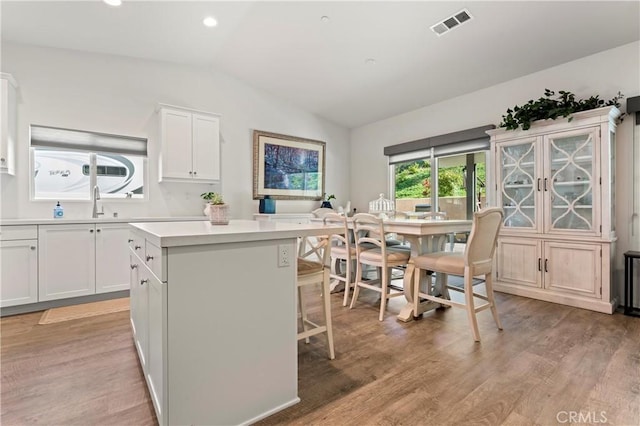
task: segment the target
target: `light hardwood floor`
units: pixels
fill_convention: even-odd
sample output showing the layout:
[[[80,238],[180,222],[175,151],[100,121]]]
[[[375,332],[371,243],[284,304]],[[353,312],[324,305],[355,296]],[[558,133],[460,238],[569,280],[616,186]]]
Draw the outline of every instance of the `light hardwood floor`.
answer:
[[[404,324],[394,319],[402,304],[401,297],[393,300],[383,322],[378,322],[375,296],[364,293],[352,311],[342,307],[342,293],[332,294],[336,359],[328,361],[322,336],[309,344],[299,343],[299,394],[302,402],[260,422],[265,425],[295,424],[304,425],[395,425],[494,424],[515,425],[567,423],[572,411],[585,424],[640,425],[640,318],[603,314],[497,293],[504,331],[497,330],[489,312],[478,314],[482,343],[473,343],[463,310],[447,309],[425,314],[422,320]],[[1,425],[145,425],[157,422],[137,360],[128,323],[128,311],[91,318],[47,325],[37,325],[40,312],[1,319]]]

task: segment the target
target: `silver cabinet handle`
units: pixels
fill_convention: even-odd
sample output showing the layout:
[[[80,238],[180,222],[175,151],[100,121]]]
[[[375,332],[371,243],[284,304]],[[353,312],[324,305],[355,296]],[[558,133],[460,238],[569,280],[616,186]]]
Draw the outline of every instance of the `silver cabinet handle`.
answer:
[[[30,246],[31,251],[32,250],[36,250],[36,246]]]
[[[189,174],[191,175],[194,173],[191,171],[189,171]]]
[[[130,243],[134,241],[133,239],[128,239],[128,243]]]
[[[95,231],[92,229],[90,229],[89,232],[92,233]]]
[[[97,229],[96,232],[99,232],[97,233],[101,232],[101,229]]]
[[[1,163],[2,162],[5,162],[7,160],[4,158],[0,158]]]
[[[134,246],[134,250],[139,250],[141,247],[142,246],[136,245]]]
[[[136,264],[131,264],[130,267],[132,270],[138,268],[138,265]]]
[[[198,173],[195,171],[192,173],[195,175]]]
[[[149,261],[153,259],[154,259],[154,257],[149,255],[147,255],[146,258],[147,261]]]
[[[140,280],[140,285],[143,285],[148,282],[148,279],[144,279]]]

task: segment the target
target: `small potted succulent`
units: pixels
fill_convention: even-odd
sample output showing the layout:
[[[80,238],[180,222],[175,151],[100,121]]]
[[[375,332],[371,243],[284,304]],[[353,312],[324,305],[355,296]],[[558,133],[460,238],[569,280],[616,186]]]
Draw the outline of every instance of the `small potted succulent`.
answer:
[[[229,223],[228,214],[228,205],[224,203],[222,195],[214,192],[206,192],[201,194],[201,196],[207,203],[204,210],[205,215],[209,217],[211,224],[221,225],[225,225]]]
[[[328,208],[332,209],[331,200],[335,200],[336,198],[334,194],[332,194],[328,195],[324,194],[324,199],[321,205],[321,208]]]

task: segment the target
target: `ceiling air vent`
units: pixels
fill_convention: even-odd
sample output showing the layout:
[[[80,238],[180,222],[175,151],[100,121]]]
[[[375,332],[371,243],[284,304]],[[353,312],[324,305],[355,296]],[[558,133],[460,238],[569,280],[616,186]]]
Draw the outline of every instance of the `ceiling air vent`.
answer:
[[[432,26],[431,25],[431,30],[440,36],[452,29],[472,19],[472,17],[467,9],[463,9],[463,10],[444,20]]]

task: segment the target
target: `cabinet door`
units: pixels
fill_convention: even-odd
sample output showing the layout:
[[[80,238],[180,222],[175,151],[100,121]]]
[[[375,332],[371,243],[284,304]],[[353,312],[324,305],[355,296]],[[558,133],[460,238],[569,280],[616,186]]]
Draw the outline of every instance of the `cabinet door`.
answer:
[[[148,332],[148,369],[147,377],[151,395],[158,419],[160,425],[166,424],[163,420],[165,414],[166,402],[164,392],[165,366],[164,368],[166,337],[166,302],[167,298],[166,285],[157,278],[150,274],[148,286]]]
[[[545,232],[552,233],[563,233],[599,235],[600,218],[599,214],[600,196],[600,184],[597,178],[597,166],[600,162],[598,128],[583,129],[552,134],[545,137],[545,170],[544,193],[545,203],[548,207],[545,211]]]
[[[545,288],[552,290],[570,293],[588,297],[600,297],[601,272],[602,268],[601,246],[597,244],[585,244],[554,242],[544,242],[544,254]]]
[[[14,80],[2,72],[0,80],[0,173],[15,174],[15,151],[17,144],[17,124],[16,91]]]
[[[541,202],[541,178],[540,145],[538,137],[497,144],[497,172],[496,181],[498,185],[497,198],[498,205],[503,207],[504,213],[503,231],[508,232],[535,232],[539,231],[542,218],[540,206]]]
[[[161,141],[162,147],[159,176],[161,181],[165,178],[190,179],[193,173],[192,160],[192,131],[191,114],[183,111],[166,109],[161,109]]]
[[[139,269],[141,265],[141,261],[131,248],[129,254],[130,299],[130,319],[134,341],[136,343],[138,339],[137,335],[140,322],[139,317],[138,302],[139,294],[137,285],[139,278]]]
[[[1,268],[0,279],[0,306],[5,307],[38,302],[38,279],[37,275],[38,271],[37,256],[37,240],[17,240],[15,241],[0,241],[0,264]]]
[[[502,282],[537,288],[542,288],[541,272],[542,262],[541,253],[542,245],[539,240],[531,239],[524,239],[501,237],[498,240],[496,255],[497,261],[497,279]]]
[[[129,227],[125,224],[96,224],[96,293],[103,293],[129,289],[129,247],[128,243],[129,233]]]
[[[149,308],[148,302],[149,286],[149,280],[150,274],[142,261],[136,255],[132,257],[132,264],[138,266],[133,269],[131,276],[131,291],[130,296],[132,299],[132,320],[135,336],[135,344],[139,357],[141,366],[145,375],[148,374],[148,342],[149,326],[148,322]]]
[[[193,177],[198,180],[215,181],[220,180],[220,154],[219,131],[219,117],[199,114],[193,114],[192,122],[193,128]]]
[[[95,294],[95,224],[70,224],[68,225],[39,225],[38,237],[39,243],[38,249],[39,265],[39,301],[43,301]]]

